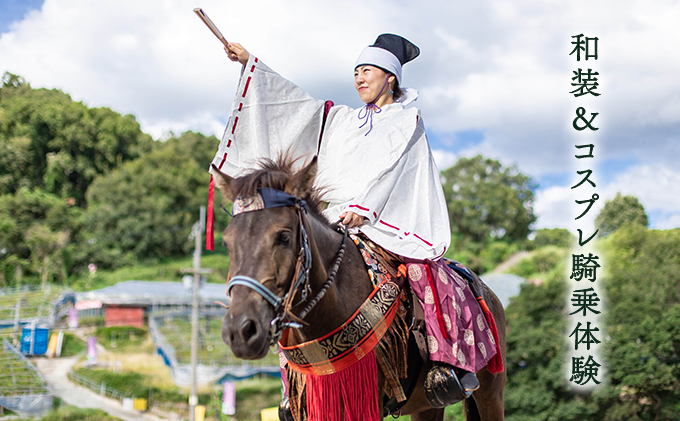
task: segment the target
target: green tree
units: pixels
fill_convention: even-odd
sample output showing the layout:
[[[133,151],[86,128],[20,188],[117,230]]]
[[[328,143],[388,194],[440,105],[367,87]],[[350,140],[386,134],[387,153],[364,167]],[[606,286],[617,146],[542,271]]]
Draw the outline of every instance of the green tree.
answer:
[[[647,227],[649,223],[648,218],[643,206],[636,197],[627,195],[625,197],[618,192],[614,199],[606,201],[604,206],[595,219],[595,226],[599,231],[600,236],[605,237],[622,227],[629,224],[634,224]]]
[[[2,88],[17,88],[21,86],[28,85],[23,77],[9,72],[4,72],[2,79]]]
[[[13,284],[19,284],[24,273],[28,268],[27,275],[41,275],[43,283],[57,276],[64,282],[73,262],[70,258],[73,246],[70,242],[71,235],[77,235],[79,231],[78,219],[82,211],[64,199],[38,189],[31,189],[24,187],[15,193],[0,196],[0,270],[5,279],[11,279]]]
[[[89,108],[82,103],[73,101],[70,96],[58,90],[34,89],[19,76],[6,73],[0,91],[0,194],[13,193],[22,187],[38,187],[56,195],[74,198],[78,205],[85,206],[85,192],[96,176],[105,173],[126,161],[133,159],[150,150],[152,143],[151,137],[143,133],[132,115],[123,116],[107,108]]]
[[[680,229],[666,230],[648,230],[640,224],[628,224],[595,245],[603,262],[603,300],[602,343],[603,366],[608,376],[589,394],[580,395],[571,392],[564,376],[566,349],[567,291],[564,279],[565,261],[554,263],[543,284],[526,284],[506,309],[508,351],[507,356],[508,383],[506,389],[506,412],[508,420],[595,420],[615,421],[623,419],[651,420],[676,420],[680,411],[680,291],[677,278],[680,271]]]
[[[192,245],[187,239],[193,224],[197,219],[199,207],[207,203],[207,192],[210,176],[207,171],[207,165],[211,160],[218,142],[214,136],[208,137],[189,132],[156,145],[152,152],[126,164],[104,176],[97,178],[88,192],[88,208],[83,220],[88,232],[78,257],[80,261],[93,262],[104,268],[115,267],[139,259],[157,259],[187,253]]]
[[[616,397],[611,403],[611,411],[618,413],[628,410],[644,419],[676,419],[680,409],[680,292],[678,278],[680,271],[680,229],[666,230],[648,230],[641,224],[629,224],[617,230],[602,242],[608,276],[604,278],[607,296],[605,317],[610,338],[607,348],[611,381]]]
[[[477,155],[472,158],[462,158],[452,167],[442,172],[444,179],[443,187],[447,202],[453,233],[475,242],[483,244],[495,239],[511,242],[525,239],[529,233],[531,224],[536,220],[533,210],[534,192],[536,185],[531,178],[521,173],[515,166],[503,167],[500,162]]]
[[[533,243],[534,247],[538,248],[551,245],[568,248],[572,246],[576,238],[573,234],[566,229],[560,228],[554,228],[552,229],[541,229],[537,231]]]

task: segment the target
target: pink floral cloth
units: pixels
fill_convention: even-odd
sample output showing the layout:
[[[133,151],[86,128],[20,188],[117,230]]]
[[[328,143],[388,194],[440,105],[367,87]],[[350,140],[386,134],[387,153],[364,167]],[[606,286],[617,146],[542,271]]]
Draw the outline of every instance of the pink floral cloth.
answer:
[[[453,270],[445,264],[443,260],[427,261],[406,259],[409,281],[424,310],[429,353],[432,360],[447,363],[465,370],[475,372],[483,368],[496,352],[496,343],[482,310],[465,280]],[[436,314],[439,305],[441,318]],[[447,338],[444,333],[443,329],[447,331]],[[430,270],[428,276],[427,263]]]

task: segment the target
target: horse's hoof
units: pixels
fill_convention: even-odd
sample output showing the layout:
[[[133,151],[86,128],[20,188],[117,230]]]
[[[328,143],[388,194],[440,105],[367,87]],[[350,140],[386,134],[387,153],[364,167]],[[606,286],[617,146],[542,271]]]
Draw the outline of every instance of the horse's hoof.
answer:
[[[426,397],[430,405],[434,408],[443,408],[467,398],[475,389],[479,387],[479,383],[477,381],[476,388],[472,379],[465,378],[467,385],[462,385],[453,367],[447,364],[437,363],[430,370],[427,375],[424,386]],[[466,386],[475,388],[466,390]],[[469,373],[475,376],[474,381],[476,377],[473,373]]]
[[[284,396],[280,403],[278,412],[280,421],[295,421],[292,412],[288,396]]]

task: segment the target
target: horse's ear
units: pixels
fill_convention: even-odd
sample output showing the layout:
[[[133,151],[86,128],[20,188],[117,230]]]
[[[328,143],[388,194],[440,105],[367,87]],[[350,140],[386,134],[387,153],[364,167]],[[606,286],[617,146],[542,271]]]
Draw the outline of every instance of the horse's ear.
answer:
[[[231,187],[234,179],[231,177],[221,172],[218,167],[212,163],[213,177],[215,184],[222,193],[225,198],[233,202],[235,198],[235,195]]]
[[[314,156],[310,163],[293,175],[286,184],[285,191],[290,194],[297,197],[301,197],[312,189],[317,172],[317,156]]]

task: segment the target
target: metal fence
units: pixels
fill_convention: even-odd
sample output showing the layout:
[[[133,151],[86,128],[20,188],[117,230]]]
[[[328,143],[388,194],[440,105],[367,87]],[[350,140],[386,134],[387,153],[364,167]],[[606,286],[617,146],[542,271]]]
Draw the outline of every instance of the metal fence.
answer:
[[[123,398],[129,398],[130,396],[126,395],[119,391],[115,389],[106,386],[106,382],[97,383],[72,371],[68,375],[69,379],[99,394],[104,397],[109,397],[112,399],[119,400],[122,406]]]
[[[149,406],[149,412],[159,416],[165,418],[176,420],[189,419],[189,414],[190,408],[188,404],[182,403],[154,403]]]
[[[39,394],[37,395],[5,396],[0,396],[0,406],[4,407],[21,415],[25,415],[38,416],[43,415],[51,410],[54,404],[54,397],[50,394]]]
[[[0,288],[0,321],[3,325],[12,324],[16,326],[28,323],[45,324],[51,328],[59,318],[65,316],[70,305],[74,303],[75,297],[73,292],[59,286],[49,285],[43,290],[40,285],[24,285],[18,287]]]
[[[3,344],[4,348],[9,351],[9,355],[12,355],[12,360],[21,362],[27,369],[19,373],[10,373],[14,383],[15,376],[28,376],[36,382],[36,386],[0,387],[0,406],[7,408],[20,414],[32,415],[41,415],[52,409],[54,398],[44,378],[37,370],[33,364],[6,339],[4,339]]]
[[[233,357],[233,361],[201,360],[200,355],[196,373],[197,383],[214,383],[227,376],[241,379],[249,377],[258,373],[263,373],[280,377],[277,354],[274,365],[270,359],[266,360],[248,361],[240,360]],[[148,318],[149,331],[156,346],[158,354],[162,357],[169,368],[175,384],[181,387],[189,385],[191,380],[191,366],[187,362],[183,363],[179,361],[176,350],[168,339],[161,331],[160,327],[166,318],[185,318],[191,315],[190,310],[181,312],[161,313],[152,313]],[[224,315],[224,309],[216,311],[201,311],[200,318],[209,317],[219,319]],[[221,332],[215,332],[209,335],[203,331],[203,337],[212,337],[212,340],[217,341],[222,345]],[[186,334],[191,335],[188,330]]]

